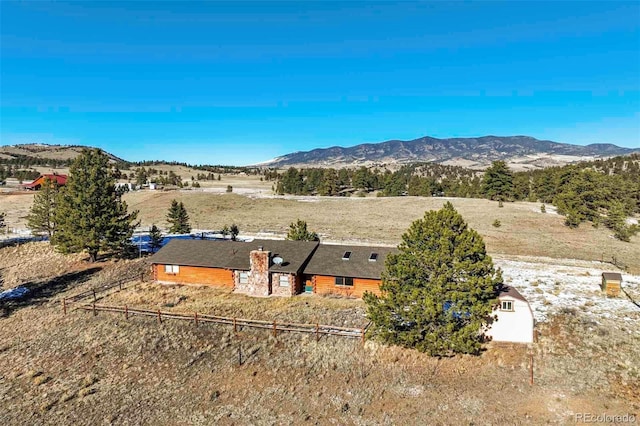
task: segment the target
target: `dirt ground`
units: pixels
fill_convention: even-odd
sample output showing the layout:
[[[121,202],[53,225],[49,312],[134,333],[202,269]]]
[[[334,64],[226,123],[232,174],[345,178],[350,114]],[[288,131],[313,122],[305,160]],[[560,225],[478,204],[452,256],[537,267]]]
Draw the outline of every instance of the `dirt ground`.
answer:
[[[540,340],[532,346],[491,344],[482,355],[435,359],[414,351],[338,337],[324,337],[318,342],[311,336],[283,332],[275,339],[268,331],[245,329],[234,335],[232,327],[167,321],[136,317],[127,320],[121,315],[70,310],[65,317],[59,300],[126,273],[146,268],[144,261],[107,261],[89,264],[80,257],[66,257],[53,253],[46,243],[31,243],[22,247],[0,249],[0,270],[7,286],[25,284],[37,290],[37,296],[19,302],[3,303],[0,313],[0,420],[3,425],[46,424],[146,424],[163,425],[210,424],[235,425],[316,424],[374,425],[415,424],[449,425],[470,424],[572,424],[577,413],[640,415],[640,379],[636,362],[640,356],[640,338],[619,317],[605,318],[597,323],[577,310],[566,310],[550,316],[538,326]],[[362,320],[363,306],[361,301],[310,296],[287,299],[244,297],[204,287],[170,287],[140,283],[98,301],[181,311],[202,310],[212,313],[303,321],[318,320],[353,326]],[[38,252],[54,265],[43,270],[35,260]],[[529,354],[534,357],[534,386],[529,383]]]

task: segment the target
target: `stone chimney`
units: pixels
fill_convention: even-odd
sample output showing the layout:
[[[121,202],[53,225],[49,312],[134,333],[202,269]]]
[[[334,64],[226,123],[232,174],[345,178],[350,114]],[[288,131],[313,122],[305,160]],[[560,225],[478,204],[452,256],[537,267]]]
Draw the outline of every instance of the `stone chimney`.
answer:
[[[269,270],[270,264],[270,251],[264,251],[262,245],[256,250],[250,251],[250,271],[248,279],[248,284],[247,293],[252,295],[263,296],[267,296],[271,294],[271,287]]]

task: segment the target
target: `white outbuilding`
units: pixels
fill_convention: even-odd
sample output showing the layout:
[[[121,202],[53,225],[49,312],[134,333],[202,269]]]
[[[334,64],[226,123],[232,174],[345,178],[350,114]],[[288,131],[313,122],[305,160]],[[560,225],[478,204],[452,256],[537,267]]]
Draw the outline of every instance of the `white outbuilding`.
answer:
[[[503,286],[498,297],[499,301],[499,306],[493,311],[497,318],[485,333],[486,336],[491,336],[493,341],[500,342],[533,343],[534,327],[534,318],[532,310],[527,300],[514,288],[510,286]]]

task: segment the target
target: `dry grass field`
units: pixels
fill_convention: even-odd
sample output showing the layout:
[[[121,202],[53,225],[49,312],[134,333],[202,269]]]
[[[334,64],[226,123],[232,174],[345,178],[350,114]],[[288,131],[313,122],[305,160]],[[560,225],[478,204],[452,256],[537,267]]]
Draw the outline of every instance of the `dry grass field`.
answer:
[[[161,191],[137,191],[124,195],[129,207],[140,211],[141,226],[145,229],[154,223],[166,228],[165,216],[172,199],[184,202],[190,216],[192,226],[197,229],[220,229],[226,224],[237,223],[242,234],[264,237],[281,237],[285,235],[289,224],[299,218],[305,220],[326,241],[359,241],[365,243],[396,244],[411,222],[423,216],[425,211],[442,207],[444,202],[451,201],[471,226],[482,235],[490,253],[498,254],[540,256],[589,260],[610,260],[613,256],[630,267],[632,272],[640,272],[640,237],[634,237],[629,244],[613,239],[610,230],[603,227],[597,228],[584,224],[574,230],[563,225],[563,218],[552,212],[553,208],[547,205],[547,213],[540,213],[540,204],[527,202],[505,203],[503,208],[498,208],[498,203],[480,199],[457,199],[410,197],[378,198],[374,197],[279,197],[269,195],[271,182],[262,182],[252,176],[224,176],[221,181],[208,182],[206,187],[199,190]],[[7,222],[10,227],[23,228],[34,194],[0,193],[0,211],[7,211]],[[223,193],[229,183],[236,193]],[[502,223],[498,229],[491,225],[496,219]]]
[[[268,330],[240,330],[236,335],[229,326],[187,323],[136,317],[127,320],[121,315],[75,311],[62,315],[60,300],[129,271],[144,268],[144,261],[106,261],[88,265],[81,257],[56,255],[46,243],[31,243],[21,247],[0,249],[0,271],[9,285],[26,284],[39,291],[34,298],[3,304],[0,313],[0,415],[3,425],[113,424],[200,425],[342,424],[346,425],[411,424],[455,425],[466,424],[573,424],[575,413],[639,414],[640,407],[639,378],[635,364],[640,353],[640,341],[620,319],[611,318],[596,322],[575,310],[557,314],[539,326],[540,341],[532,347],[491,344],[482,355],[437,359],[412,351],[353,339],[324,337],[318,342],[311,336],[283,332],[274,338]],[[363,306],[361,301],[308,296],[289,299],[250,298],[204,287],[170,287],[141,283],[98,301],[106,303],[145,307],[286,320],[321,321],[354,326],[362,320]],[[535,385],[529,385],[529,353],[534,353]],[[42,270],[37,256],[43,256],[51,266]]]

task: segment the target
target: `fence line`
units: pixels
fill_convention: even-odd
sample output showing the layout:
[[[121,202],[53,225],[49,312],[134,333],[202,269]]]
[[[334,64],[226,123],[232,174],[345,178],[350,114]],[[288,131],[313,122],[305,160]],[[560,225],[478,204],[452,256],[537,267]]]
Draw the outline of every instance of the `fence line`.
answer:
[[[315,334],[317,341],[321,335],[329,335],[360,339],[364,344],[365,338],[365,333],[369,325],[361,328],[355,328],[318,324],[303,324],[249,319],[243,318],[218,316],[198,313],[183,313],[144,309],[134,309],[124,306],[100,305],[94,303],[79,305],[78,309],[92,312],[95,316],[99,312],[122,313],[126,319],[133,315],[155,317],[159,323],[166,319],[180,320],[193,322],[197,327],[199,323],[213,323],[233,326],[235,333],[239,327],[245,327],[271,330],[275,337],[278,332],[297,332],[311,334]],[[63,299],[63,309],[66,315],[67,299]]]
[[[144,277],[145,273],[141,272],[140,274],[131,274],[125,277],[110,283],[104,284],[66,298],[64,300],[65,305],[68,303],[76,303],[88,298],[92,297],[95,303],[99,294],[107,291],[114,288],[118,287],[119,291],[123,289],[125,284],[136,279],[140,279],[140,281],[144,281]]]

